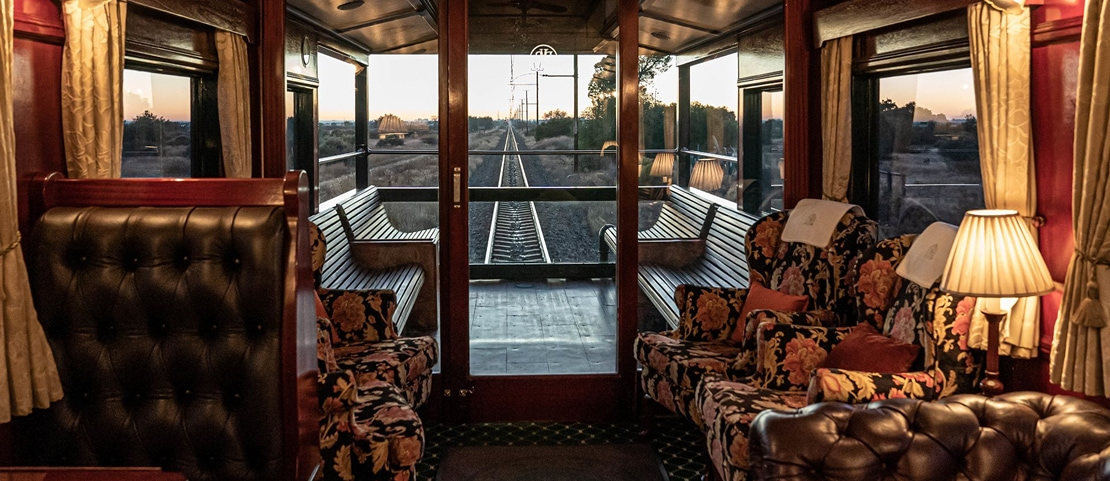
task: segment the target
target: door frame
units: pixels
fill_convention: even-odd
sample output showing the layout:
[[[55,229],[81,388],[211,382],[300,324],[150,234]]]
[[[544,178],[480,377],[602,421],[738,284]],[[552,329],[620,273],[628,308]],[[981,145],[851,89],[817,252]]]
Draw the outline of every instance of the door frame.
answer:
[[[636,396],[636,364],[632,354],[632,344],[637,332],[638,260],[637,236],[639,173],[639,139],[638,35],[621,35],[618,48],[617,121],[618,146],[617,217],[618,227],[617,276],[617,370],[616,374],[524,376],[470,376],[469,323],[468,115],[467,92],[468,74],[469,2],[439,1],[439,109],[440,129],[439,182],[441,306],[440,335],[442,352],[440,393],[444,420],[466,422],[538,420],[600,422],[630,419]],[[621,32],[639,32],[639,0],[618,0],[618,23]]]

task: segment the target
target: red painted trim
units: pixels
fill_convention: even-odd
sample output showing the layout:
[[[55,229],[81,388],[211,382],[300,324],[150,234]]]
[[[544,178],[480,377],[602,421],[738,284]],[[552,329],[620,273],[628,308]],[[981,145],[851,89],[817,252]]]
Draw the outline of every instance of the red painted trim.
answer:
[[[465,399],[455,399],[449,402],[463,402],[469,405],[469,422],[551,421],[568,422],[609,422],[631,413],[629,409],[620,407],[630,405],[618,385],[618,376],[613,375],[577,376],[502,376],[473,378],[474,392]]]

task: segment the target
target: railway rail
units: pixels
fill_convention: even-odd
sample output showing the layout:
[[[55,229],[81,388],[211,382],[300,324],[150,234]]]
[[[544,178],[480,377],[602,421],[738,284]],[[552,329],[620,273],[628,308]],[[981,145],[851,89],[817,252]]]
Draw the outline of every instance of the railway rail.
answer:
[[[537,214],[534,202],[515,201],[495,202],[485,258],[486,264],[507,263],[552,263]],[[520,155],[511,153],[519,150],[515,132],[510,124],[506,132],[506,137],[498,182],[498,187],[529,187],[527,177]]]

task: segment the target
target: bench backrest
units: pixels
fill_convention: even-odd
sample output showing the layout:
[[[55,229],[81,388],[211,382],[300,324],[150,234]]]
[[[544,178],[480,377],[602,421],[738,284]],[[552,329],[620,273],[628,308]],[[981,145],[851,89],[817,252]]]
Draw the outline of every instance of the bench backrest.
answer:
[[[705,251],[698,268],[701,273],[711,276],[714,282],[708,285],[735,287],[747,287],[749,277],[749,269],[743,240],[748,231],[757,219],[751,215],[733,208],[719,208],[714,211],[707,230]]]
[[[298,479],[305,479],[312,456],[299,442],[302,428],[314,433],[318,406],[313,401],[313,382],[299,386],[300,378],[314,381],[316,370],[312,349],[301,349],[312,337],[311,286],[303,209],[308,204],[303,173],[283,180],[108,181],[42,180],[47,198],[26,248],[34,303],[58,367],[66,397],[20,422],[15,433],[30,465],[153,466],[184,473],[189,479]],[[303,389],[305,404],[298,404],[298,388]],[[68,196],[72,189],[93,197]]]

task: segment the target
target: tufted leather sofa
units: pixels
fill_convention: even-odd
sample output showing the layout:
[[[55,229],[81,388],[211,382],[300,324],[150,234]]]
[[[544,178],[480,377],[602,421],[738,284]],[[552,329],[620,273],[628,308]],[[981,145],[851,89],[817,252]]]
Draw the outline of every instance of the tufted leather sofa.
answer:
[[[896,479],[901,480],[1063,480],[1110,481],[1110,411],[1089,401],[1035,392],[1017,392],[989,398],[978,395],[956,395],[934,402],[894,398],[865,405],[821,403],[795,411],[765,411],[754,420],[750,436],[753,479],[760,480],[845,480],[862,481]]]
[[[303,173],[284,180],[186,181],[180,186],[159,181],[44,181],[44,211],[35,225],[26,253],[34,302],[58,366],[65,394],[62,400],[18,424],[16,434],[27,465],[156,466],[199,480],[305,480],[314,463],[301,442],[303,423],[313,435],[319,418],[315,397],[314,342],[314,325],[311,310],[311,279],[307,266],[307,234],[302,207],[306,204]],[[90,195],[67,198],[71,188]]]

